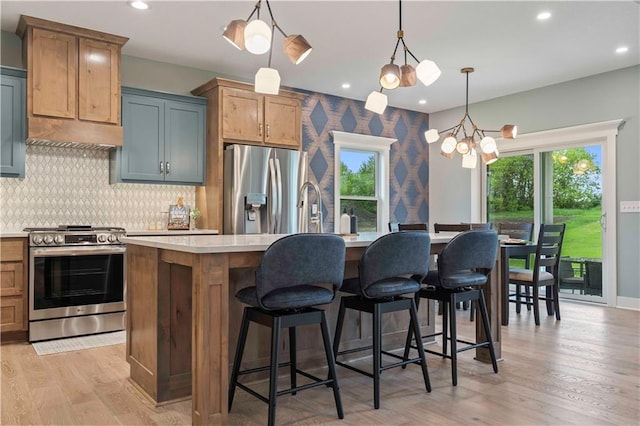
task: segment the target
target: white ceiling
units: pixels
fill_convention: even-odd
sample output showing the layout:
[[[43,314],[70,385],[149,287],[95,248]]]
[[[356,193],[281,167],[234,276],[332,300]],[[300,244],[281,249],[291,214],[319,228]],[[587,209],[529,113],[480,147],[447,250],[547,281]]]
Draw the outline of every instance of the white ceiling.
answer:
[[[431,59],[441,67],[442,77],[429,87],[423,85],[386,91],[391,106],[425,112],[434,112],[465,104],[465,77],[459,70],[467,66],[475,67],[476,72],[470,75],[469,99],[471,103],[640,64],[639,28],[640,6],[638,1],[466,1],[418,1],[404,0],[402,23],[406,44],[419,59]],[[224,27],[231,19],[247,19],[256,1],[150,1],[151,8],[146,11],[135,10],[124,1],[1,1],[1,29],[14,33],[20,13],[27,15],[129,37],[122,54],[207,70],[250,82],[258,68],[267,65],[268,55],[257,56],[235,49],[220,37]],[[398,26],[398,1],[298,1],[270,0],[275,19],[286,33],[301,33],[313,47],[311,55],[298,66],[291,64],[281,50],[283,37],[276,33],[272,65],[280,71],[282,85],[362,100],[373,90],[379,90],[377,80],[380,67],[388,62],[395,45]],[[546,21],[535,20],[540,11],[549,11],[553,15]],[[625,55],[616,54],[614,50],[623,44],[630,49]],[[266,5],[263,0],[262,19],[268,19]],[[348,81],[352,88],[345,90],[340,86]],[[418,105],[418,99],[427,99],[427,105]],[[403,62],[399,48],[397,62]]]

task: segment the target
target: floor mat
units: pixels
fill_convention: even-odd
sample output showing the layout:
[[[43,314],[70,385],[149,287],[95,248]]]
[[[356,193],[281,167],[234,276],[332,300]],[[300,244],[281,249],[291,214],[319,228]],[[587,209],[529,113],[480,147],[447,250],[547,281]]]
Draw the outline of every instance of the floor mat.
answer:
[[[97,347],[126,343],[126,331],[113,332],[93,335],[69,338],[59,339],[41,342],[36,342],[31,344],[38,355],[44,355],[92,348]]]

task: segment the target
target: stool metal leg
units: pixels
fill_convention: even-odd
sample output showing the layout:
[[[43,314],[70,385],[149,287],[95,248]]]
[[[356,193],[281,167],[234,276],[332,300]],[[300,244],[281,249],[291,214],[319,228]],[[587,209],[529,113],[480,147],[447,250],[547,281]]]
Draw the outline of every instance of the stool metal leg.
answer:
[[[486,338],[489,343],[489,348],[490,356],[492,363],[494,373],[498,373],[498,369],[496,357],[494,349],[492,337],[490,328],[489,319],[486,306],[486,301],[484,296],[484,292],[480,289],[479,298],[479,307],[483,323],[484,330]]]
[[[449,312],[455,312],[455,305],[453,305],[451,301],[442,301],[441,304],[443,305],[442,328],[442,347],[443,359],[447,355],[448,349],[448,340],[449,324],[448,326],[449,318]]]
[[[323,311],[321,315],[321,328],[327,362],[329,373],[329,378],[333,381],[332,385],[334,396],[338,417],[343,420],[344,416],[343,409],[335,365],[335,358],[331,343],[330,335],[325,312]]]
[[[381,314],[379,306],[377,302],[374,307],[373,336],[373,357],[374,391],[374,408],[379,410],[380,404],[380,391],[381,345],[382,336],[381,325]]]
[[[455,293],[452,292],[450,298],[450,326],[451,358],[452,376],[452,380],[453,386],[457,386],[457,340],[456,317],[456,310],[452,307],[454,307],[456,302],[456,298]],[[446,348],[446,342],[445,345]]]
[[[276,402],[278,383],[279,348],[281,325],[281,318],[278,316],[274,316],[272,323],[271,354],[269,390],[268,406],[269,404],[268,413],[268,425],[271,426],[275,425],[276,407]]]
[[[241,329],[237,345],[236,350],[228,394],[228,410],[231,411],[233,401],[238,377],[238,373],[240,370],[249,325],[249,321],[247,315],[249,308],[245,307],[243,313],[241,325]]]
[[[336,357],[339,350],[339,347],[345,314],[345,306],[344,299],[341,298],[339,310],[334,337],[333,344],[333,348],[334,358]]]
[[[419,354],[421,361],[421,366],[425,385],[427,392],[431,392],[431,386],[427,366],[425,353],[421,336],[418,318],[417,313],[417,308],[414,301],[412,300],[410,309],[411,323],[411,328],[413,328],[416,338],[416,342],[417,350]],[[405,359],[408,357],[405,355]],[[404,349],[407,351],[407,348]]]
[[[406,341],[403,356],[403,360],[405,361],[409,359],[409,353],[411,348],[411,344],[413,336],[413,327],[411,323],[409,324]],[[420,296],[420,292],[415,292],[414,301],[416,307],[416,311],[418,310],[421,297]],[[406,365],[404,365],[400,368],[406,369]]]
[[[296,327],[289,327],[289,341],[290,363],[290,378],[291,388],[297,387],[297,380],[296,373],[297,367],[296,344]],[[298,392],[292,392],[292,395],[296,395]]]

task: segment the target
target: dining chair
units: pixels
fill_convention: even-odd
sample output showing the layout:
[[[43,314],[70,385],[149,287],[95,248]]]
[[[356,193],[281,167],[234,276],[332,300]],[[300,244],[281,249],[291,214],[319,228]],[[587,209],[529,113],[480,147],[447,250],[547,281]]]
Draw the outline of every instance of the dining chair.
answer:
[[[462,232],[467,231],[471,229],[471,225],[467,223],[468,224],[462,223],[451,224],[441,223],[434,223],[434,229],[435,233],[446,232]]]
[[[510,238],[515,239],[519,239],[527,241],[532,241],[533,239],[534,224],[531,222],[500,222],[498,225],[498,235],[506,235]],[[510,256],[510,259],[520,260],[524,261],[524,268],[529,268],[531,255],[527,254],[525,255],[516,255]],[[521,289],[516,287],[516,293],[520,293]],[[524,290],[528,293],[528,287]],[[531,307],[527,305],[529,311]]]
[[[533,307],[535,324],[540,326],[539,300],[546,300],[548,316],[555,314],[557,320],[560,320],[559,293],[559,266],[562,246],[566,224],[541,224],[538,236],[533,268],[509,268],[509,282],[516,285],[516,292],[509,295],[509,303],[516,303],[516,311],[519,315],[521,303]],[[518,290],[520,286],[524,286],[527,290],[532,287],[532,295],[527,291],[524,295]],[[539,287],[544,287],[548,290],[545,296],[539,296]]]
[[[380,408],[380,377],[382,372],[389,369],[415,363],[420,365],[427,393],[432,391],[428,373],[425,354],[423,350],[419,323],[413,295],[421,289],[420,280],[427,275],[431,240],[427,232],[412,232],[402,231],[382,235],[365,249],[358,266],[359,277],[345,279],[340,291],[352,294],[342,296],[338,316],[333,345],[334,354],[338,365],[372,378],[374,383],[374,409]],[[411,359],[383,349],[382,340],[383,314],[402,311],[409,312],[411,330],[418,338],[418,357]],[[339,348],[345,317],[346,309],[370,313],[373,317],[373,345],[347,349],[340,352]],[[372,349],[373,373],[356,367],[350,363],[338,361],[340,356]],[[383,364],[382,355],[400,360],[399,362]]]
[[[332,387],[338,418],[343,419],[344,415],[335,367],[335,360],[325,311],[314,307],[332,302],[343,281],[345,254],[345,240],[338,235],[328,234],[302,233],[289,235],[274,242],[267,248],[257,269],[255,286],[245,287],[237,292],[236,298],[248,305],[244,310],[228,391],[228,408],[231,412],[236,386],[268,404],[268,425],[275,425],[276,397],[319,386]],[[298,369],[296,354],[296,327],[313,324],[320,326],[328,368],[328,379],[322,379]],[[269,366],[240,370],[249,328],[251,322],[271,328],[271,356]],[[269,371],[268,398],[239,381],[240,376],[260,371]],[[281,331],[285,327],[289,332],[289,362],[280,363]],[[278,391],[278,369],[289,366],[291,388]],[[297,386],[297,375],[302,375],[313,382]]]
[[[469,225],[471,230],[492,230],[494,225],[490,222],[484,222],[482,223],[464,223],[465,225]]]
[[[423,231],[428,231],[428,223],[399,223],[398,226],[398,230],[401,231],[410,231],[414,230]]]
[[[452,386],[457,386],[457,353],[480,347],[488,347],[494,372],[499,372],[493,344],[485,298],[482,286],[487,283],[488,276],[496,264],[498,241],[497,233],[490,230],[472,230],[455,236],[444,248],[438,258],[438,274],[429,274],[423,282],[425,284],[415,296],[415,303],[419,308],[420,299],[425,298],[439,301],[443,306],[442,332],[424,336],[423,339],[442,335],[442,352],[424,348],[423,351],[451,359]],[[481,342],[471,342],[458,338],[456,323],[456,304],[463,301],[476,302],[480,312],[486,340]],[[411,348],[416,349],[418,345],[412,345],[412,330],[409,328],[403,357],[407,360]],[[459,348],[458,343],[466,345]],[[450,344],[450,356],[447,352]]]

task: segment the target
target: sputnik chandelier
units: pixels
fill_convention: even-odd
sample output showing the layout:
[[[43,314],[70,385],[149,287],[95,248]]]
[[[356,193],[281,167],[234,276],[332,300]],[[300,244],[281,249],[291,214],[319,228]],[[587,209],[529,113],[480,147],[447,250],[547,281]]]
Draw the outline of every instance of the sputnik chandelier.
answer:
[[[402,28],[402,0],[399,0],[399,28],[397,32],[397,40],[389,63],[383,66],[380,73],[379,81],[381,86],[379,91],[373,91],[367,98],[365,106],[366,109],[379,114],[383,113],[388,103],[387,96],[381,92],[384,89],[394,89],[398,87],[407,87],[414,86],[419,79],[425,86],[428,86],[437,80],[441,74],[441,71],[433,61],[427,60],[419,61],[406,45]],[[401,43],[404,51],[404,65],[400,66],[394,63],[396,57],[396,53]],[[419,65],[415,68],[407,63],[408,56],[414,59]]]
[[[461,73],[466,74],[466,90],[465,113],[461,121],[457,124],[449,128],[442,131],[435,129],[430,129],[425,132],[425,138],[428,143],[433,143],[439,140],[442,133],[446,134],[441,146],[441,154],[447,158],[453,158],[456,152],[462,155],[462,167],[467,168],[475,168],[477,164],[477,152],[476,148],[479,148],[480,154],[484,163],[489,165],[498,159],[499,155],[496,142],[494,138],[485,135],[485,133],[500,132],[503,138],[512,139],[516,138],[517,132],[517,126],[509,124],[504,125],[500,130],[490,130],[480,129],[475,125],[470,116],[468,108],[469,80],[469,74],[474,72],[474,68],[470,67],[461,68]],[[467,118],[473,132],[469,134],[465,126]],[[460,132],[462,137],[458,139]]]
[[[288,58],[296,65],[302,62],[311,52],[312,47],[302,35],[298,34],[287,35],[277,23],[273,16],[269,1],[265,0],[270,18],[271,26],[259,18],[262,0],[258,0],[247,20],[232,20],[225,29],[223,37],[239,50],[246,50],[253,54],[259,55],[269,52],[268,66],[259,69],[255,76],[255,83],[254,88],[255,92],[269,94],[279,94],[280,76],[277,70],[271,67],[273,40],[273,32],[277,29],[285,38],[283,49]],[[251,19],[256,15],[255,19]]]

